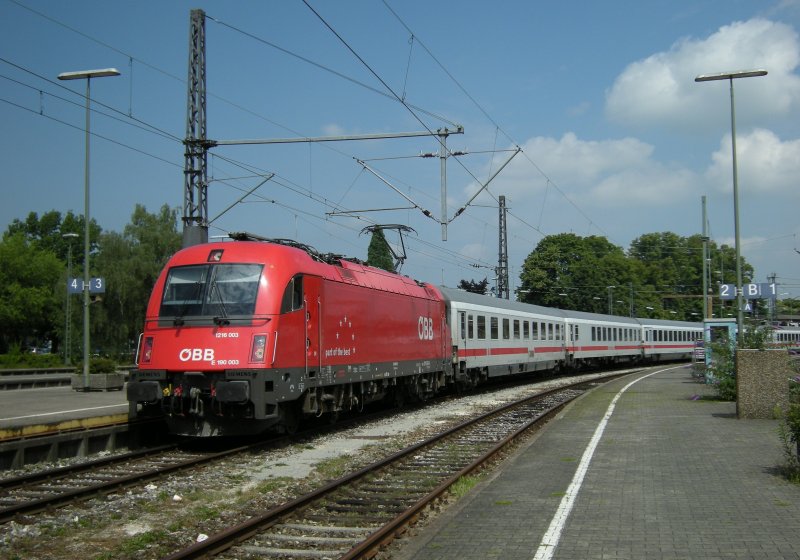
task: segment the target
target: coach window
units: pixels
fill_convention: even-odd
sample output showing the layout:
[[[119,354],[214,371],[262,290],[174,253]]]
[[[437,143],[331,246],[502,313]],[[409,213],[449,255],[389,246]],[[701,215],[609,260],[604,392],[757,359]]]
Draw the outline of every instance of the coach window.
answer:
[[[531,330],[532,334],[531,336],[532,340],[539,340],[539,335],[538,322],[532,322],[531,325]]]
[[[486,338],[486,317],[481,315],[482,316],[477,316],[477,338],[482,340]]]
[[[469,314],[468,317],[467,327],[468,333],[468,338],[473,340],[474,336],[474,318],[472,314]]]
[[[519,339],[521,338],[520,327],[520,321],[518,320],[514,320],[513,325],[513,338],[515,339]]]
[[[282,300],[281,307],[281,313],[287,313],[298,310],[303,308],[303,279],[302,275],[296,275],[290,280],[285,289]]]
[[[502,321],[503,339],[505,340],[509,340],[510,338],[510,319],[504,318]]]
[[[552,323],[547,323],[548,340],[554,340],[554,326]]]
[[[459,313],[460,321],[460,336],[461,340],[466,339],[466,314],[462,312]]]
[[[490,317],[490,337],[493,341],[499,339],[499,322],[497,317]]]
[[[523,338],[527,340],[528,339],[530,338],[530,325],[528,321],[524,320],[523,322],[522,320],[523,334]]]
[[[574,339],[572,339],[578,341],[580,337],[579,334],[579,325],[576,324],[574,330]]]

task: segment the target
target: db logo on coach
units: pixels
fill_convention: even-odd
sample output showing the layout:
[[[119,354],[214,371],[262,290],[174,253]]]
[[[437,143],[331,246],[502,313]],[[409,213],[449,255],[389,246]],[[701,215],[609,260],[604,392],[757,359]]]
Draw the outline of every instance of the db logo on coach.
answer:
[[[424,317],[420,316],[418,319],[418,335],[420,340],[434,340],[434,332],[433,319],[428,317]]]

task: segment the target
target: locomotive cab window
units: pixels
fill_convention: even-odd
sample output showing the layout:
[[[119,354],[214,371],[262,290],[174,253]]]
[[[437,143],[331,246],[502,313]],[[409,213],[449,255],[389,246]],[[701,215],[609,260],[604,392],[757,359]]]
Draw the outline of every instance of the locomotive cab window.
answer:
[[[282,299],[280,314],[292,312],[303,308],[303,278],[301,275],[297,275],[290,280],[286,287]]]
[[[159,314],[160,318],[209,317],[249,316],[254,313],[262,266],[257,264],[227,264],[216,263],[192,266],[176,267],[169,270],[165,284]]]

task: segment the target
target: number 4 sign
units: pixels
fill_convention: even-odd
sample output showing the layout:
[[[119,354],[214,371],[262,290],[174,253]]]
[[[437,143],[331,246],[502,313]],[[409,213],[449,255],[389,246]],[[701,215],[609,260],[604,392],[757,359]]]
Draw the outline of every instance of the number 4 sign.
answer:
[[[67,289],[69,294],[79,294],[84,292],[84,283],[83,279],[77,278],[69,278],[67,284]],[[105,293],[105,279],[101,277],[94,278],[91,278],[89,284],[89,293],[94,294]]]

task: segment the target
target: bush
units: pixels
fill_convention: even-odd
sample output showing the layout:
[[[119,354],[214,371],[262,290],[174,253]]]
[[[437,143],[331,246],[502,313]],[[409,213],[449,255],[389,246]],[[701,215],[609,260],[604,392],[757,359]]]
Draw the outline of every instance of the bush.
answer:
[[[104,358],[91,358],[89,365],[89,374],[95,374],[112,373],[116,371],[116,362],[109,358]],[[76,371],[80,372],[83,371],[83,361],[76,366]]]
[[[737,397],[737,389],[735,355],[736,349],[731,341],[725,340],[709,344],[710,349],[713,360],[709,368],[711,374],[720,399],[728,401],[735,401]],[[766,328],[749,328],[744,333],[741,342],[741,348],[762,350],[766,348],[771,340],[772,329]]]
[[[784,471],[789,480],[796,483],[800,483],[800,375],[797,375],[789,380],[789,401],[788,410],[783,415],[782,422],[779,428],[779,435],[784,447],[784,451],[787,461]],[[800,372],[800,354],[790,352],[790,363],[795,372]]]
[[[711,343],[710,348],[713,358],[713,360],[709,368],[720,399],[728,401],[732,401],[736,400],[737,391],[735,369],[735,348],[726,341],[716,343]]]
[[[22,352],[19,345],[12,345],[9,349],[8,353],[0,356],[0,368],[9,369],[42,368],[59,367],[63,367],[63,357],[57,354],[35,354],[26,352]]]

